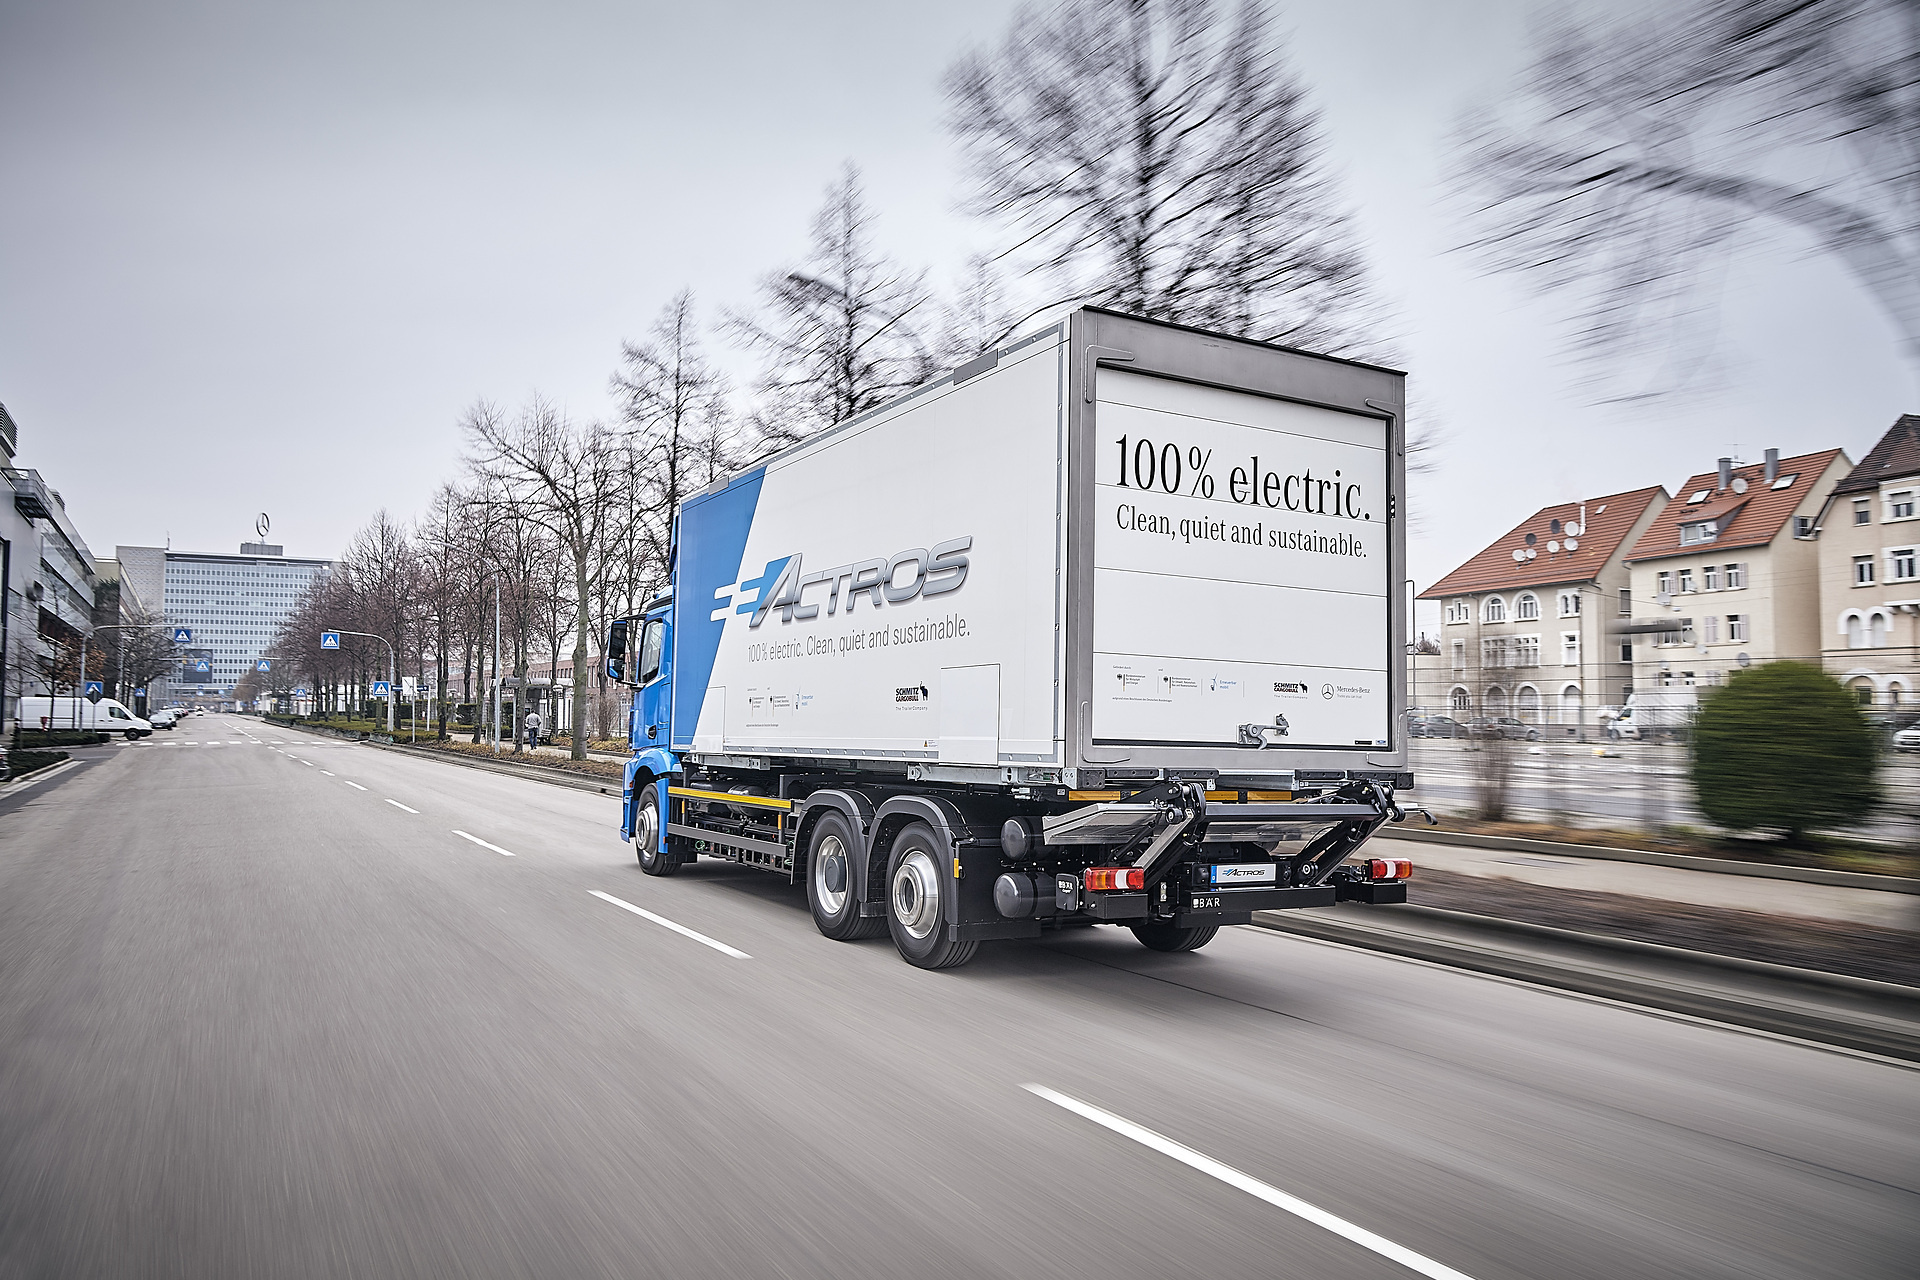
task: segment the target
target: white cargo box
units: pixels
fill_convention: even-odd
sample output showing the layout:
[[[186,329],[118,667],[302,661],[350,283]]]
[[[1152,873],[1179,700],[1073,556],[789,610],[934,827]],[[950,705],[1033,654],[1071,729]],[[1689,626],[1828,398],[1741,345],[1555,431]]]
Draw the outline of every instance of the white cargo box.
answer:
[[[1084,308],[1054,327],[964,366],[948,378],[810,439],[681,505],[675,608],[672,747],[697,754],[911,762],[1001,770],[1010,781],[1058,771],[1404,769],[1403,636],[1403,374]]]

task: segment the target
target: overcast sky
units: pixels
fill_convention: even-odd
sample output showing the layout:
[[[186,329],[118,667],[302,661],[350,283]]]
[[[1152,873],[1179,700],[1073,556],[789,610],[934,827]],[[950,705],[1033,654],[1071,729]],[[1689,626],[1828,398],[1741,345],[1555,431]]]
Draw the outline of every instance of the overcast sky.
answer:
[[[513,404],[537,389],[585,418],[609,412],[606,384],[623,336],[639,336],[674,290],[691,285],[705,308],[749,302],[757,275],[797,257],[823,186],[846,159],[864,168],[883,248],[944,278],[990,234],[954,214],[956,163],[941,125],[940,72],[965,46],[998,38],[1014,4],[800,3],[291,4],[0,0],[0,397],[21,426],[21,464],[41,469],[98,555],[121,543],[233,552],[264,509],[289,554],[333,556],[376,507],[410,519],[459,467],[458,414],[479,395]],[[1295,65],[1309,82],[1413,379],[1415,405],[1445,432],[1433,473],[1417,478],[1413,574],[1423,587],[1537,506],[1657,482],[1671,489],[1722,454],[1844,446],[1855,461],[1915,398],[1892,331],[1834,264],[1788,241],[1740,260],[1725,282],[1719,390],[1678,403],[1590,405],[1556,345],[1558,313],[1510,278],[1482,278],[1460,254],[1438,180],[1459,110],[1511,83],[1525,63],[1532,0],[1300,0],[1276,5]]]

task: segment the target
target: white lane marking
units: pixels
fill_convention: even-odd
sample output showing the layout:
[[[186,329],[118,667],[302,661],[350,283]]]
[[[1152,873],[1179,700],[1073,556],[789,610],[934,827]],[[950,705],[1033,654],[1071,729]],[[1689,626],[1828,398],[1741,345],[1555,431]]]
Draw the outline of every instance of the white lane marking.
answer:
[[[309,767],[315,767],[312,761],[302,759],[300,762]]]
[[[463,831],[455,829],[452,833],[474,843],[504,856],[511,857],[517,856],[512,852],[504,849],[487,841]]]
[[[385,802],[412,814],[416,814],[420,811],[411,808],[397,801],[386,797]]]
[[[368,788],[350,780],[342,780],[349,786],[359,790],[366,791],[369,789]]]
[[[325,776],[332,777],[336,776],[332,772],[324,770],[320,770],[324,777]]]
[[[1473,1280],[1467,1275],[1395,1243],[1135,1123],[1047,1087],[1030,1083],[1021,1086],[1031,1093],[1359,1245],[1433,1280]]]
[[[592,890],[590,894],[602,900],[645,918],[666,928],[738,959],[751,959],[750,955],[640,907],[598,890]]]
[[[284,740],[271,740],[270,744],[277,747],[283,745],[284,745]]]
[[[227,740],[227,745],[243,745],[242,740]]]

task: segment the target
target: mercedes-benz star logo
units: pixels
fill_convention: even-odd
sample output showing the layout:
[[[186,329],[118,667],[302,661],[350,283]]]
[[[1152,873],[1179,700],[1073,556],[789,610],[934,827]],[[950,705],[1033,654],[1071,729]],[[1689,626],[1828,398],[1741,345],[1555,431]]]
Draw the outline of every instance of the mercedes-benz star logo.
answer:
[[[264,540],[271,527],[269,516],[264,512],[259,514],[256,520],[256,529],[259,537]]]

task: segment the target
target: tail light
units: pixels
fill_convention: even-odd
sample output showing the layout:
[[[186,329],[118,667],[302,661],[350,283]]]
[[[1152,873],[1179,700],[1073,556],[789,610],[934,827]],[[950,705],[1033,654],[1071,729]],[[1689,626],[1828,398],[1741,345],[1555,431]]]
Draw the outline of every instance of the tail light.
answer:
[[[1121,867],[1117,868],[1087,868],[1082,875],[1085,887],[1088,891],[1108,890],[1139,890],[1145,887],[1145,870],[1138,867]]]
[[[1406,859],[1372,859],[1369,864],[1368,879],[1376,881],[1409,879],[1412,873],[1412,862]]]

